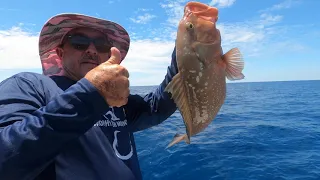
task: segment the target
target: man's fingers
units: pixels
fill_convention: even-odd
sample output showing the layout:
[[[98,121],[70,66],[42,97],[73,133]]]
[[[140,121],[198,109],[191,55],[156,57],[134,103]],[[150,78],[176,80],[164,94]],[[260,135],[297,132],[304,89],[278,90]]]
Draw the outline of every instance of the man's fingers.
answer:
[[[118,107],[120,107],[126,105],[128,101],[128,98],[121,98],[119,101]]]
[[[123,70],[123,75],[128,78],[129,78],[129,73],[127,69],[125,67]]]
[[[131,90],[127,89],[123,91],[122,92],[119,98],[119,99],[123,99],[128,97],[130,93],[130,91]]]
[[[107,62],[105,63],[116,64],[120,64],[121,62],[121,56],[120,52],[116,47],[112,47],[110,51],[111,51],[111,55]]]

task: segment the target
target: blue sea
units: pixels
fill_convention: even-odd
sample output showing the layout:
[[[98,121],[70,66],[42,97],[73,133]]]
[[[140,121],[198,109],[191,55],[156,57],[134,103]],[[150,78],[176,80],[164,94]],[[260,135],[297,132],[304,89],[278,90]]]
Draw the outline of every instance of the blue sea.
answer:
[[[185,128],[180,114],[177,110],[169,119],[157,126],[135,134],[140,163],[144,179],[149,180],[159,179],[168,180],[282,180],[303,180],[320,179],[320,81],[288,81],[283,82],[239,83],[227,84],[227,96],[226,101],[215,119],[208,128],[199,134],[191,138],[191,145],[187,144],[183,141],[169,148],[165,149],[176,133],[185,133]],[[133,87],[130,92],[138,94],[143,94],[150,91],[156,87]]]

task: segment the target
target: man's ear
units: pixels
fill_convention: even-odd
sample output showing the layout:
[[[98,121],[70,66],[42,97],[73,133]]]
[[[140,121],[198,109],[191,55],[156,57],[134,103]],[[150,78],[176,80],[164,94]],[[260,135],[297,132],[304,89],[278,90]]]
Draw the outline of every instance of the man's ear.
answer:
[[[57,47],[56,49],[56,53],[59,57],[61,60],[63,56],[63,49],[61,47]]]

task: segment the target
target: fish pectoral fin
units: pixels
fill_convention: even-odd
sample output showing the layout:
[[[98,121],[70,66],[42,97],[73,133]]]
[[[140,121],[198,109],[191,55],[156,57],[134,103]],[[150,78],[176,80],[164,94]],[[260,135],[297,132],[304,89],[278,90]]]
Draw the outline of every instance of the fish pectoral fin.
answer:
[[[182,85],[180,81],[180,73],[177,73],[168,84],[164,90],[166,92],[171,93],[173,99],[176,99],[174,98],[178,95],[179,91],[176,89],[180,89]]]
[[[190,141],[190,138],[189,140],[190,134],[188,133],[192,132],[192,128],[190,124],[191,122],[192,124],[192,117],[190,108],[188,102],[188,95],[182,79],[180,73],[178,73],[173,77],[171,82],[169,82],[164,91],[167,92],[171,93],[172,97],[172,98],[176,104],[182,116],[186,129],[187,132],[185,136],[179,137],[183,139],[179,139],[176,134],[174,140],[170,143],[169,147],[187,137],[186,141],[189,145]]]
[[[181,113],[185,123],[188,132],[189,131],[192,129],[189,129],[188,124],[185,122],[191,122],[191,118],[192,118],[190,109],[188,105],[188,96],[185,89],[180,73],[178,73],[173,77],[171,82],[169,82],[164,91],[167,92],[171,93],[173,99]]]
[[[240,51],[238,48],[233,48],[230,50],[225,54],[224,54],[222,58],[226,65],[226,77],[230,80],[239,80],[244,79],[245,76],[243,75],[242,71],[244,68],[244,63],[241,52]]]
[[[174,145],[175,144],[180,142],[181,141],[185,140],[187,144],[190,144],[190,140],[187,135],[188,134],[179,135],[181,134],[176,134],[173,139],[170,143],[166,148],[166,149]]]

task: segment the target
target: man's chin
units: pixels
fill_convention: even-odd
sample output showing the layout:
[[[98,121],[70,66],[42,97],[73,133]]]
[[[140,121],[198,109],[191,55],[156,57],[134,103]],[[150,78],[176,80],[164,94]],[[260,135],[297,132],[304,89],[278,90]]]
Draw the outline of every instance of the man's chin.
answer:
[[[87,65],[82,65],[81,68],[81,74],[84,76],[90,71],[96,67],[98,66],[93,64],[89,64]]]
[[[86,71],[89,71],[93,69],[98,66],[97,64],[89,63],[82,63],[81,66],[82,69]]]

